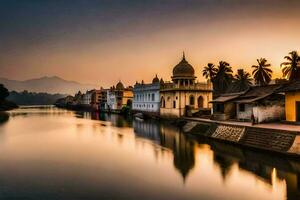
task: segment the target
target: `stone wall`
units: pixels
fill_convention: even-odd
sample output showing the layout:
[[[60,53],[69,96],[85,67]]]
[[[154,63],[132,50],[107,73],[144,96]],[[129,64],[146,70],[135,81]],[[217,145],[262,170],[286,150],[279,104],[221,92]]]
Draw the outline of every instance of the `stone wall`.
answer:
[[[230,141],[237,142],[243,137],[245,130],[245,128],[241,127],[233,126],[223,125],[219,125],[215,131],[212,135],[213,138],[215,138]]]
[[[268,129],[252,127],[246,127],[215,123],[204,123],[200,122],[190,121],[184,126],[183,131],[187,133],[205,136],[210,138],[222,140],[250,147],[271,151],[300,156],[300,132],[295,132],[289,131]],[[205,126],[202,129],[201,126]],[[208,125],[211,128],[207,128]]]

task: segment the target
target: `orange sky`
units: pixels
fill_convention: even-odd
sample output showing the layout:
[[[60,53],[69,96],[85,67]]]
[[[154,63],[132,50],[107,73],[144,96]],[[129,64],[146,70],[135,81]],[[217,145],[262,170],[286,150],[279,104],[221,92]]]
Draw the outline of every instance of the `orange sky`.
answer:
[[[73,80],[85,83],[92,83],[106,87],[116,83],[120,79],[127,85],[143,79],[147,82],[152,80],[156,73],[166,79],[170,79],[173,66],[180,61],[184,49],[187,59],[194,67],[199,80],[203,80],[201,73],[203,67],[209,62],[216,63],[221,60],[229,61],[235,72],[239,67],[250,71],[257,58],[264,57],[272,64],[275,78],[281,76],[280,67],[283,57],[293,50],[299,50],[300,44],[300,28],[299,23],[300,15],[297,9],[297,1],[285,1],[290,3],[286,5],[279,1],[269,8],[266,4],[249,4],[244,5],[233,0],[228,4],[203,4],[189,5],[182,8],[180,3],[175,8],[169,9],[168,5],[159,6],[153,11],[146,10],[144,14],[140,6],[136,6],[138,13],[130,12],[133,8],[127,7],[128,13],[123,15],[118,12],[106,20],[98,22],[96,16],[84,14],[75,25],[71,17],[63,23],[57,24],[47,18],[43,18],[39,23],[43,24],[43,20],[47,21],[49,30],[42,32],[36,24],[32,24],[33,34],[16,35],[14,39],[8,34],[7,38],[3,38],[0,59],[0,77],[21,80],[48,75],[49,76],[56,75],[68,80]],[[19,27],[11,30],[25,30]],[[121,10],[126,8],[119,5]]]

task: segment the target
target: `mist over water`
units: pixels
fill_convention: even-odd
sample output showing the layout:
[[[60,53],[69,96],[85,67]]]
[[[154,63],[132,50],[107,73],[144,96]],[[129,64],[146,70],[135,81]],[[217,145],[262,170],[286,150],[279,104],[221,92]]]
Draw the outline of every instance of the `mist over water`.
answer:
[[[299,199],[300,191],[299,181],[300,162],[263,153],[248,150],[225,144],[199,138],[181,133],[177,127],[157,121],[140,121],[115,115],[109,115],[94,113],[84,113],[63,110],[52,107],[27,107],[9,112],[9,119],[0,125],[0,198],[41,199],[221,199]]]

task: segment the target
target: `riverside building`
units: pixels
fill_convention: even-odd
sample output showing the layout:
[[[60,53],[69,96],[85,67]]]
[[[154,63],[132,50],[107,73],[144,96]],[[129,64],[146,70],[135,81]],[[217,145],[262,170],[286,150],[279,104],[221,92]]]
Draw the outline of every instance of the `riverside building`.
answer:
[[[121,81],[119,81],[116,86],[111,87],[108,91],[107,89],[107,97],[106,95],[107,103],[107,109],[108,111],[119,112],[123,107],[127,106],[131,107],[132,103],[133,95],[132,87],[127,87],[126,89]]]
[[[196,78],[195,73],[193,66],[188,63],[185,58],[184,53],[182,59],[173,69],[172,81],[165,83],[161,85],[160,94],[160,116],[165,117],[172,117],[176,118],[184,116],[190,116],[195,113],[200,112],[206,113],[210,111],[210,105],[209,103],[212,99],[212,84],[209,82],[196,82]]]
[[[160,86],[163,82],[162,78],[160,81],[156,74],[156,76],[157,77],[153,78],[152,83],[146,84],[142,81],[142,83],[138,83],[138,81],[134,86],[133,91],[134,95],[132,108],[134,112],[139,112],[147,114],[155,115],[159,115],[160,109]]]

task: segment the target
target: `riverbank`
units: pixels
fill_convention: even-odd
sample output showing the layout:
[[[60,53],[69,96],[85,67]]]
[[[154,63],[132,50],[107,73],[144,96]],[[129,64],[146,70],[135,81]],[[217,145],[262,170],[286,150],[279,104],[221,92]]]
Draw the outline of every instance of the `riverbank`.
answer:
[[[3,101],[0,101],[0,111],[8,111],[13,109],[18,108],[18,105],[13,102],[5,100],[1,100]]]
[[[295,156],[300,158],[300,127],[295,125],[287,125],[277,126],[277,127],[273,124],[260,125],[250,126],[252,125],[247,123],[241,122],[223,122],[210,120],[206,119],[192,118],[183,118],[183,124],[182,128],[185,133],[206,137],[221,141],[239,145],[252,148],[284,154],[290,156]]]

